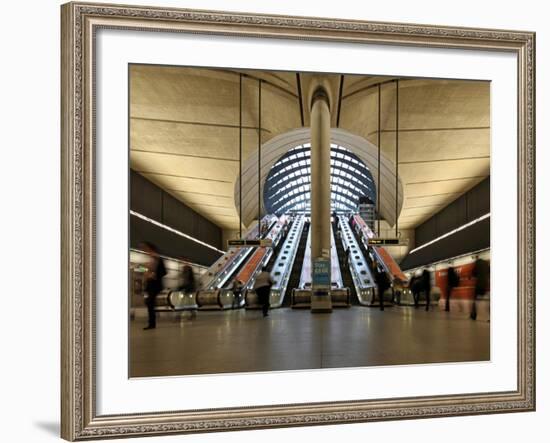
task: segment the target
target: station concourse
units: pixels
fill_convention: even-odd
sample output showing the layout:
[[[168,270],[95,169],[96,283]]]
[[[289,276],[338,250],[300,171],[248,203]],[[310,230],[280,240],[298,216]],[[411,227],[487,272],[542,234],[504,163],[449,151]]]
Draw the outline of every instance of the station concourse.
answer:
[[[452,80],[133,65],[130,69],[130,204],[129,340],[131,377],[252,372],[465,362],[490,360],[490,94],[489,82]],[[145,301],[152,264],[161,259],[167,273],[160,278],[162,289],[154,299],[155,328],[144,329],[148,315]],[[265,300],[257,284],[268,273],[271,287]],[[268,316],[261,315],[268,302]],[[153,254],[144,244],[154,245]]]

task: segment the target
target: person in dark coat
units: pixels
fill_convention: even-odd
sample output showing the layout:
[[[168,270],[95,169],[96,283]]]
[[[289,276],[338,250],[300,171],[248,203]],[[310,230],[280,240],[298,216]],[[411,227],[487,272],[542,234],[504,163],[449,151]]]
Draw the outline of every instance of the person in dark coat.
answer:
[[[486,293],[488,288],[490,272],[489,264],[487,261],[477,258],[475,262],[473,271],[472,275],[476,280],[472,310],[470,316],[471,320],[476,320],[477,316],[477,310],[476,303],[477,297]]]
[[[243,287],[243,283],[239,280],[236,278],[232,281],[231,290],[234,296],[233,298],[232,305],[232,309],[239,308],[241,303],[241,298]]]
[[[351,251],[349,246],[348,246],[345,251],[345,255],[344,264],[345,268],[347,268],[349,267],[350,259],[350,255]]]
[[[380,310],[383,311],[384,309],[384,294],[386,290],[390,287],[390,282],[388,277],[385,271],[379,267],[376,267],[375,274],[375,281],[377,286],[379,302],[380,302]]]
[[[423,289],[425,293],[426,299],[426,311],[429,311],[431,300],[430,301],[431,287],[431,281],[430,272],[426,269],[424,269],[421,276],[422,286]]]
[[[416,276],[412,277],[409,283],[409,287],[413,296],[415,310],[419,305],[419,300],[420,292],[422,292],[422,281],[421,276]]]
[[[447,294],[445,302],[445,311],[450,311],[450,299],[453,289],[459,285],[459,277],[457,272],[452,266],[447,269]]]
[[[270,304],[269,300],[272,284],[273,286],[273,281],[270,274],[267,270],[267,266],[263,266],[262,270],[258,275],[254,284],[254,289],[258,297],[259,301],[262,306],[263,317],[267,317]]]
[[[185,293],[193,293],[196,289],[194,275],[193,271],[190,265],[184,265],[182,272],[182,280],[181,291]]]
[[[159,256],[157,248],[153,244],[146,242],[141,244],[141,249],[149,255],[149,261],[145,275],[145,291],[147,295],[145,302],[147,307],[148,315],[148,324],[144,329],[152,329],[156,327],[156,314],[155,312],[156,298],[163,288],[162,278],[167,274],[163,259]]]

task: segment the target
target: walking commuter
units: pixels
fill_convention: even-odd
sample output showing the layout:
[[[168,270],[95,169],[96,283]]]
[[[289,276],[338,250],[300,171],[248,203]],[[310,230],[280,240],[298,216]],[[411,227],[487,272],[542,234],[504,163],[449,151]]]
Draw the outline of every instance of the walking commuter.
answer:
[[[273,281],[270,274],[267,270],[267,266],[263,266],[261,273],[258,275],[254,284],[254,289],[258,297],[260,303],[262,307],[263,317],[267,317],[269,308],[269,300],[271,288]]]
[[[431,300],[430,301],[431,289],[431,279],[429,271],[426,269],[424,269],[421,276],[422,282],[422,287],[425,293],[426,299],[426,311],[429,311]]]
[[[379,302],[380,302],[380,310],[384,312],[384,294],[386,290],[390,287],[390,282],[388,276],[384,270],[377,266],[375,270],[375,281],[377,286]]]
[[[191,265],[184,265],[182,272],[182,283],[179,290],[185,294],[191,294],[196,291],[196,287],[194,275]],[[192,308],[191,313],[191,318],[196,318],[196,310]]]
[[[156,314],[155,312],[156,298],[163,288],[162,278],[166,275],[166,269],[162,258],[159,256],[157,248],[152,244],[147,242],[141,243],[141,249],[145,252],[149,254],[149,261],[147,265],[147,270],[145,274],[145,289],[146,297],[145,301],[148,313],[148,324],[144,329],[152,329],[156,327]]]
[[[232,305],[232,309],[235,309],[235,307],[239,308],[241,303],[241,298],[243,286],[242,282],[236,278],[235,278],[232,283],[231,290],[234,296],[233,298]]]
[[[459,285],[459,277],[457,271],[453,267],[449,267],[447,271],[447,294],[445,302],[445,311],[450,311],[450,298],[452,294],[452,290]]]
[[[409,287],[412,293],[413,297],[414,305],[415,309],[418,308],[419,304],[419,299],[420,293],[422,290],[422,283],[421,276],[415,276],[410,280],[409,285]]]
[[[477,307],[476,305],[477,297],[486,293],[488,288],[490,271],[489,264],[487,261],[477,258],[475,262],[473,271],[472,275],[476,280],[474,295],[470,317],[472,320],[476,320],[477,316]]]
[[[349,266],[350,260],[350,256],[351,250],[350,252],[350,247],[348,246],[345,251],[345,259],[344,264],[345,268],[348,268]]]
[[[182,284],[180,290],[185,293],[191,293],[196,290],[195,283],[194,274],[192,269],[190,265],[184,265],[182,272]]]

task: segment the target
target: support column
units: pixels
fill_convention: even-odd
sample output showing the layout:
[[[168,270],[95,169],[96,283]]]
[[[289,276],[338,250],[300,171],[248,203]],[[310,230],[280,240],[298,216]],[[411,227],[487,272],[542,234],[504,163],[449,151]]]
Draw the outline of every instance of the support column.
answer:
[[[317,86],[312,95],[310,115],[311,123],[311,253],[312,291],[311,306],[312,312],[330,312],[332,308],[330,293],[331,283],[330,271],[331,267],[331,210],[330,205],[331,199],[330,176],[330,128],[331,122],[329,98],[326,89],[322,86]]]

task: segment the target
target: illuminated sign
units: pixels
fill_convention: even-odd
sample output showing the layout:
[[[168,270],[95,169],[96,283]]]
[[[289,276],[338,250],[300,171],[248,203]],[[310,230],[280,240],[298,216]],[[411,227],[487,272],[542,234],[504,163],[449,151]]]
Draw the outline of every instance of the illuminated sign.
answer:
[[[376,246],[395,245],[399,245],[400,243],[398,238],[369,238],[368,240],[368,244],[372,246]]]
[[[250,246],[259,247],[257,246],[264,247],[271,247],[272,245],[272,240],[270,239],[264,239],[244,240],[241,239],[237,240],[228,240],[228,247],[245,247]]]
[[[330,283],[331,285],[330,276],[330,272],[331,268],[330,259],[322,258],[316,258],[313,262],[312,283],[313,287],[317,289],[325,288],[330,290]]]

